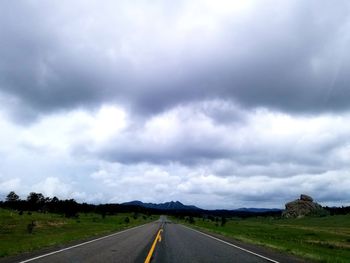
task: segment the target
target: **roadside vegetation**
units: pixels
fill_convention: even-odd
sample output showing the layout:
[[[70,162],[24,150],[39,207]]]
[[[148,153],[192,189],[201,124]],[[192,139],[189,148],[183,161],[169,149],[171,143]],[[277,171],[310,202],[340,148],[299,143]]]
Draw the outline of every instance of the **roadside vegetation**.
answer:
[[[174,218],[175,221],[189,225],[200,230],[204,230],[215,233],[238,240],[268,247],[299,256],[305,259],[316,262],[342,263],[349,262],[350,256],[350,214],[345,215],[339,215],[319,217],[306,217],[299,219],[288,219],[268,217],[259,217],[243,219],[237,218],[228,218],[208,216],[200,217],[180,217]]]
[[[78,203],[73,199],[61,200],[56,197],[50,198],[35,192],[29,193],[26,199],[21,199],[15,192],[10,192],[4,201],[0,201],[0,257],[4,257],[48,247],[66,244],[72,241],[82,240],[111,233],[158,219],[160,215],[172,216],[173,220],[200,229],[223,235],[227,237],[272,248],[301,257],[313,262],[349,262],[350,256],[350,207],[324,207],[321,213],[315,213],[300,219],[284,218],[281,211],[265,211],[261,212],[226,210],[206,210],[194,208],[164,210],[129,204],[96,204]]]
[[[47,247],[65,244],[75,240],[82,240],[96,236],[99,236],[146,223],[157,219],[158,217],[136,213],[118,213],[114,215],[91,213],[81,213],[77,214],[73,217],[67,217],[63,214],[37,212],[19,211],[0,208],[0,257],[10,256]]]

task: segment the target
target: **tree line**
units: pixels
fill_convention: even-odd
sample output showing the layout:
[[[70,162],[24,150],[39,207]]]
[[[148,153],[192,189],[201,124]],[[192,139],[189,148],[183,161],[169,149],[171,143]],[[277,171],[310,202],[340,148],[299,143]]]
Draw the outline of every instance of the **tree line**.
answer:
[[[87,204],[80,204],[80,208],[78,203],[73,199],[60,200],[59,198],[55,197],[51,198],[47,197],[40,193],[32,192],[28,195],[26,199],[22,199],[12,190],[6,197],[5,202],[1,202],[1,207],[6,208],[17,210],[21,213],[24,211],[33,212],[31,211],[42,212],[47,212],[64,214],[67,217],[72,217],[76,216],[79,211],[83,209],[91,210],[91,207]]]
[[[190,217],[202,217],[210,219],[215,217],[220,218],[236,217],[243,218],[260,216],[265,217],[280,217],[282,211],[253,212],[230,210],[167,210],[162,210],[133,205],[115,204],[97,204],[79,203],[72,199],[67,199],[61,200],[57,197],[49,198],[40,193],[30,192],[26,199],[22,199],[12,190],[6,197],[5,201],[0,201],[0,207],[16,210],[21,214],[25,211],[31,212],[33,211],[45,213],[48,212],[62,214],[67,217],[77,217],[79,213],[97,213],[103,216],[129,212],[146,214],[166,214],[181,217],[189,216]],[[323,207],[332,215],[346,214],[350,213],[350,206],[343,207]]]
[[[30,192],[26,199],[21,199],[13,190],[6,196],[5,201],[0,201],[0,207],[5,208],[16,210],[21,214],[26,211],[29,212],[53,213],[62,214],[66,217],[77,217],[79,213],[98,213],[103,217],[114,214],[128,212],[140,213],[149,214],[159,214],[159,211],[153,211],[152,209],[148,209],[140,207],[117,204],[97,204],[99,205],[84,203],[79,203],[73,199],[67,199],[61,200],[57,197],[49,198],[51,197],[45,197],[42,193]]]

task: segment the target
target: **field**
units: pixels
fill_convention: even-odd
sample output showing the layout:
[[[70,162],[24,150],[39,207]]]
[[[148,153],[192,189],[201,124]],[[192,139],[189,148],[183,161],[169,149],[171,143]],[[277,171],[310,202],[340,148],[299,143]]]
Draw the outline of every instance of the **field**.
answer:
[[[284,219],[262,218],[238,219],[229,219],[224,226],[221,226],[221,219],[217,222],[206,219],[198,218],[194,218],[194,224],[185,223],[193,227],[203,229],[246,242],[265,246],[296,255],[314,262],[324,262],[341,263],[350,262],[350,214],[346,215],[342,215],[321,217],[307,217],[300,219]]]
[[[50,246],[60,245],[75,240],[79,240],[94,236],[105,234],[152,221],[158,218],[157,217],[138,215],[136,219],[134,214],[126,214],[108,215],[104,218],[98,214],[85,214],[81,213],[78,218],[69,219],[57,214],[39,213],[33,212],[31,215],[25,212],[21,216],[15,211],[0,209],[0,257],[9,256]],[[34,221],[34,226],[31,234],[28,226]]]

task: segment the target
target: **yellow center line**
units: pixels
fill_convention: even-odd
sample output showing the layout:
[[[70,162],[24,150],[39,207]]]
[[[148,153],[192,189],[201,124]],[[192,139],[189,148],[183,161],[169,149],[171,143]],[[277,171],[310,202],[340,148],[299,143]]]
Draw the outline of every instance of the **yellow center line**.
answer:
[[[159,229],[159,230],[156,237],[148,254],[144,262],[144,263],[148,263],[150,262],[156,246],[157,242],[157,241],[161,242],[161,234],[163,231],[163,229]]]

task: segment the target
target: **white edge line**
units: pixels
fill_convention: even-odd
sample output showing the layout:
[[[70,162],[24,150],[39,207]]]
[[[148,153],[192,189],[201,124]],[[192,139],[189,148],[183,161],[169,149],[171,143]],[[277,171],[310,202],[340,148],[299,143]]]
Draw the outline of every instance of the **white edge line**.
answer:
[[[65,248],[58,250],[45,254],[19,262],[20,263],[24,263],[32,261],[45,257],[62,252],[68,250],[85,245],[93,242],[101,240],[117,235],[121,234],[126,232],[146,225],[150,223],[147,223],[142,225],[134,227],[118,232],[105,236],[95,239],[88,241],[75,245]]]
[[[279,262],[264,256],[251,251],[233,244],[220,239],[207,234],[197,230],[191,228],[181,224],[182,226],[191,230],[199,233],[215,240],[219,241],[223,243],[241,250],[254,255],[256,256],[264,259],[274,263],[281,263]]]

